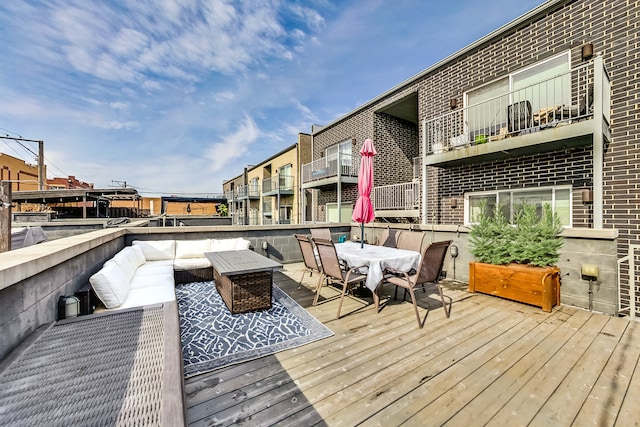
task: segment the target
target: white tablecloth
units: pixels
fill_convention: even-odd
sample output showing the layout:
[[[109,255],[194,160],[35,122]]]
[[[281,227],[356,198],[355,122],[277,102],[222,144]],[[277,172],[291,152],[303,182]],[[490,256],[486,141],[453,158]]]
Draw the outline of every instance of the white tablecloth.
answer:
[[[420,255],[418,252],[387,247],[365,244],[363,249],[360,243],[349,242],[335,244],[337,254],[339,258],[343,260],[351,267],[368,266],[366,285],[370,290],[374,291],[383,279],[383,272],[385,268],[389,267],[404,271],[408,271],[419,266],[420,260]]]

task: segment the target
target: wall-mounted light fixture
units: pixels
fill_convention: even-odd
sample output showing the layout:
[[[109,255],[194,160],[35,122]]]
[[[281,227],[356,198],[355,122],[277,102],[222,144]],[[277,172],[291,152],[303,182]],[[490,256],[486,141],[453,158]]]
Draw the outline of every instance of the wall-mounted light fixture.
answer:
[[[592,283],[598,279],[598,266],[590,264],[583,264],[581,267],[581,276],[583,280],[588,280],[589,284],[588,293],[588,306],[590,312],[592,309]]]
[[[457,99],[455,98],[451,98],[449,102],[449,105],[451,109],[456,109],[458,105],[457,103]]]
[[[586,190],[582,190],[581,199],[582,197],[582,203],[585,204],[589,204],[593,202],[593,191],[588,189],[584,189]]]
[[[356,139],[354,136],[352,139],[352,145],[356,145],[357,140]]]
[[[450,207],[454,209],[458,207],[458,202],[456,198],[451,198],[450,201]]]
[[[263,241],[261,245],[263,251],[266,251],[268,248],[268,243],[267,241]]]
[[[593,44],[591,43],[587,43],[582,46],[581,52],[581,56],[583,61],[587,61],[593,57]]]
[[[4,208],[7,209],[12,207],[14,206],[10,203],[6,202],[2,199],[0,199],[0,208]]]

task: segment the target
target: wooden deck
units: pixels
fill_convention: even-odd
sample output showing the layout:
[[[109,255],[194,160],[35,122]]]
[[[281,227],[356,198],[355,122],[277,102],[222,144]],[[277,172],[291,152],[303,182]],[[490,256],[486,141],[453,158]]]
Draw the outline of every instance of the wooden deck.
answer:
[[[377,314],[370,298],[360,301],[345,299],[342,319],[335,320],[338,291],[324,287],[320,305],[311,306],[317,275],[305,281],[305,288],[296,289],[303,264],[292,264],[274,276],[278,285],[310,312],[335,332],[334,336],[302,347],[192,378],[186,382],[188,421],[193,426],[229,425],[356,426],[434,425],[467,426],[491,425],[496,426],[629,426],[640,425],[640,323],[560,305],[549,314],[537,308],[485,295],[466,293],[466,284],[446,283],[445,294],[454,299],[451,317],[446,319],[436,293],[421,294],[421,307],[430,309],[424,329],[418,329],[411,302],[392,301]]]

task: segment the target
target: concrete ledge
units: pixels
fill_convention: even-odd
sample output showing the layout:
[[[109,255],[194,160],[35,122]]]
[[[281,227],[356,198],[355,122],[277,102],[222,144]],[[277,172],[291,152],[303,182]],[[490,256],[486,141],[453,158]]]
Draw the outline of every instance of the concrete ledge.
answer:
[[[0,254],[0,290],[4,289],[30,277],[37,275],[43,271],[65,262],[96,247],[124,236],[126,233],[126,229],[104,229],[56,240],[44,242],[40,244],[31,246]]]

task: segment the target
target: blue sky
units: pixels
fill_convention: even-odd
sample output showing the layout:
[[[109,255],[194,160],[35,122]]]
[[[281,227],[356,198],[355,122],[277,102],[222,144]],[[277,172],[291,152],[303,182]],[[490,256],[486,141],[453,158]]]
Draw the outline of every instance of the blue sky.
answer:
[[[448,0],[345,0],[270,1],[178,0],[134,1],[38,0],[0,3],[2,62],[0,66],[0,134],[44,141],[48,177],[73,175],[102,189],[115,185],[114,181],[125,181],[145,195],[194,194],[204,196],[222,191],[222,182],[241,173],[244,166],[261,161],[296,142],[298,132],[311,132],[311,125],[329,123],[435,63],[541,4],[543,0]],[[15,143],[0,141],[0,151],[35,164],[34,156]]]

